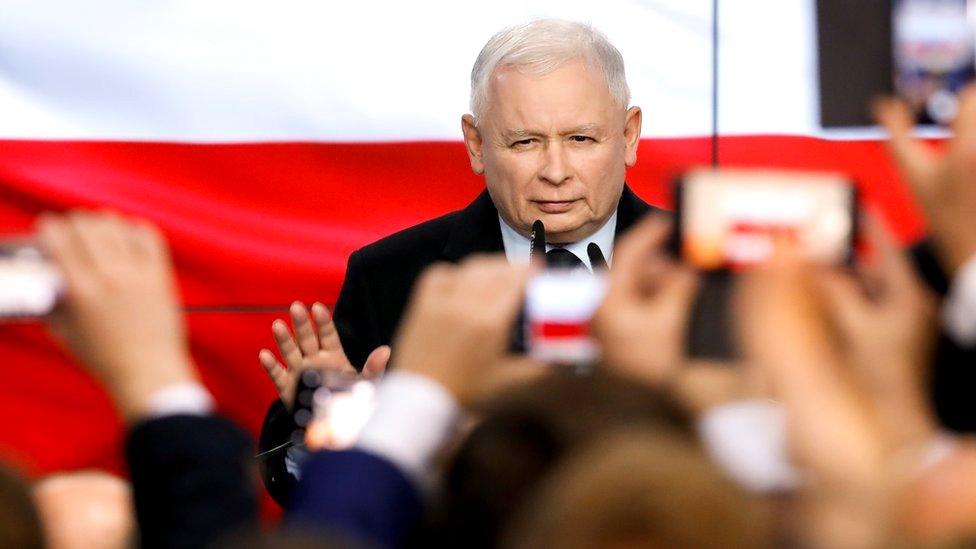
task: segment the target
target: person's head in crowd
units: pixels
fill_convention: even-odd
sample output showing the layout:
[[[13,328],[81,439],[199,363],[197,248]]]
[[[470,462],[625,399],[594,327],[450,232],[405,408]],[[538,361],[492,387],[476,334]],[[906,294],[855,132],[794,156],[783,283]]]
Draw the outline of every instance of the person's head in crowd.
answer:
[[[623,189],[625,169],[636,162],[641,125],[641,109],[629,106],[630,96],[621,53],[599,32],[586,24],[557,20],[541,20],[505,29],[491,38],[477,57],[471,73],[471,112],[462,118],[462,128],[471,166],[477,174],[483,174],[489,194],[505,223],[526,236],[535,220],[543,220],[551,242],[571,242],[587,237],[603,226],[614,212]]]
[[[28,549],[39,549],[46,546],[39,515],[32,499],[28,485],[20,476],[7,467],[0,465],[0,547],[14,547]]]
[[[123,548],[131,546],[135,539],[135,519],[130,485],[119,477],[101,471],[80,471],[52,475],[41,480],[34,485],[33,494],[42,522],[46,540],[50,548],[78,549],[87,548]]]
[[[547,546],[566,548],[659,548],[674,547],[693,548],[722,547],[733,549],[769,547],[771,523],[763,507],[724,477],[702,451],[696,440],[687,433],[659,428],[653,429],[625,429],[597,439],[569,455],[540,485],[506,536],[505,545],[513,549]]]
[[[488,547],[496,545],[496,536],[521,512],[521,505],[545,475],[563,458],[576,448],[614,428],[638,425],[661,429],[691,438],[690,422],[682,410],[666,395],[640,384],[635,384],[606,371],[583,377],[557,370],[529,384],[514,388],[498,396],[482,408],[482,420],[463,442],[447,468],[443,494],[434,520],[444,528],[444,537],[452,543],[470,547]]]

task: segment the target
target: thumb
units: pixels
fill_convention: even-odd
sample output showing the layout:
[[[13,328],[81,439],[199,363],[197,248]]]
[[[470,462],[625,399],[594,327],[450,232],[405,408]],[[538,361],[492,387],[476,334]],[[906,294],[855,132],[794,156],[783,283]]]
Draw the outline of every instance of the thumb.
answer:
[[[385,373],[391,354],[391,349],[387,344],[374,349],[368,357],[362,370],[361,374],[364,379],[375,379],[380,377]]]

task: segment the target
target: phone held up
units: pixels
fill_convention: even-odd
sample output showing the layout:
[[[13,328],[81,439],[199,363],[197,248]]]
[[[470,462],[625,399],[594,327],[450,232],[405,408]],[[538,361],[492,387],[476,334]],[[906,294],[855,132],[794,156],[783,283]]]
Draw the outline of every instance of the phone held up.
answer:
[[[858,198],[856,188],[850,179],[840,174],[813,172],[702,168],[688,172],[677,181],[675,189],[675,225],[670,246],[673,253],[691,265],[704,271],[740,271],[768,260],[773,252],[774,237],[783,236],[797,242],[803,254],[813,262],[830,265],[844,265],[853,263],[858,213]]]
[[[42,317],[52,312],[63,295],[63,281],[59,272],[30,236],[17,236],[0,239],[0,321],[30,319]]]

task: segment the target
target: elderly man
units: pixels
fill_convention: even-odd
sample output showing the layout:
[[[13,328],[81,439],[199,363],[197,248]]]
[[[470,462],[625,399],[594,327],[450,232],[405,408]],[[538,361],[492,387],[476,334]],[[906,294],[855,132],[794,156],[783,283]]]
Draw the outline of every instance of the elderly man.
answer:
[[[368,377],[384,372],[391,353],[389,346],[417,276],[426,266],[439,261],[456,262],[474,253],[505,253],[511,263],[528,262],[532,224],[542,220],[547,234],[547,254],[564,262],[591,266],[587,248],[595,243],[607,259],[612,257],[614,240],[652,209],[625,186],[625,170],[636,162],[642,119],[640,107],[630,107],[622,55],[601,33],[584,24],[554,20],[542,20],[506,29],[491,38],[480,53],[471,72],[471,111],[460,120],[472,171],[485,177],[486,189],[466,208],[404,230],[352,253],[332,320],[325,306],[315,303],[310,312],[299,302],[291,306],[294,336],[281,319],[271,326],[287,369],[276,360],[271,350],[261,350],[260,359],[282,398],[271,406],[262,436],[262,449],[273,449],[286,441],[292,427],[287,412],[296,380],[295,373],[309,367],[360,371]],[[282,472],[283,464],[270,454],[266,477],[273,495],[281,501],[289,480]]]

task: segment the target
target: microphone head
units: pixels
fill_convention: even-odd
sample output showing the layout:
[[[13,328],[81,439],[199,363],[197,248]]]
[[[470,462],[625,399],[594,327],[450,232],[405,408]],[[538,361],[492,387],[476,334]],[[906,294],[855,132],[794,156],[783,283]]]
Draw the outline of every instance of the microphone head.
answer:
[[[599,270],[608,270],[609,268],[608,263],[599,247],[596,243],[592,242],[587,245],[587,252],[593,272],[597,272]]]
[[[546,250],[546,234],[544,225],[541,220],[536,220],[532,226],[532,231],[530,241],[530,260],[534,262],[539,261],[545,262]]]

